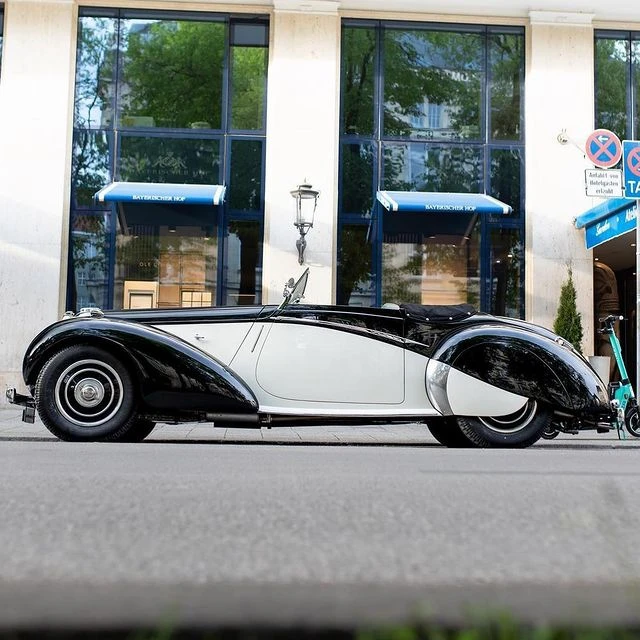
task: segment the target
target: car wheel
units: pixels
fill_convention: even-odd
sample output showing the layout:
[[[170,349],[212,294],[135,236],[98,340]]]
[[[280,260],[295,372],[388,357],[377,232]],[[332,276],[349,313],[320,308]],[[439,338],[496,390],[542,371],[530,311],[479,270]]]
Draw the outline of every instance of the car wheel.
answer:
[[[530,446],[538,440],[551,422],[552,414],[547,408],[539,404],[534,400],[529,400],[523,408],[509,415],[496,417],[458,417],[458,423],[463,433],[476,445],[482,447],[499,447],[522,448]]]
[[[62,350],[51,357],[40,371],[35,387],[35,405],[44,425],[60,439],[70,441],[92,441],[105,440],[116,441],[124,437],[135,421],[135,396],[131,375],[119,360],[101,348],[83,345],[77,345]]]
[[[154,429],[157,424],[153,421],[142,418],[136,418],[130,425],[129,427],[123,434],[116,438],[109,438],[110,441],[124,442],[131,443],[143,441]]]
[[[638,407],[634,402],[628,406],[625,412],[625,424],[628,431],[632,436],[640,438],[640,417]]]
[[[451,448],[468,448],[476,446],[462,431],[456,419],[452,417],[443,417],[441,418],[432,418],[427,421],[427,428],[436,440],[442,445]]]

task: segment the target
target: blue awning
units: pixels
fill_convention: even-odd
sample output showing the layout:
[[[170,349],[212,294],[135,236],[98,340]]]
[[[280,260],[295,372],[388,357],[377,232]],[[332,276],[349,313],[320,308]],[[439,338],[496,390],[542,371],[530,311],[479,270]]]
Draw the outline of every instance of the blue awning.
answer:
[[[607,200],[587,211],[576,218],[575,223],[576,228],[585,228],[586,249],[590,249],[612,239],[620,236],[630,231],[636,227],[637,210],[636,200],[623,198],[616,198]]]
[[[512,213],[512,207],[490,196],[482,194],[455,193],[419,192],[399,191],[378,191],[376,195],[379,202],[389,211],[408,212],[449,213],[492,214],[508,214]]]
[[[226,187],[223,185],[178,184],[164,183],[113,182],[96,193],[94,197],[97,202],[120,202],[143,203],[211,205],[218,205],[223,203]]]

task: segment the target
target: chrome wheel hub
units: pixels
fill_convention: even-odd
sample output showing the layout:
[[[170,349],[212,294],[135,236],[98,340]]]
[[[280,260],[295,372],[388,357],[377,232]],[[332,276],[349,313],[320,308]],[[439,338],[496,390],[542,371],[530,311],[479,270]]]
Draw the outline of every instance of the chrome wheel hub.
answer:
[[[54,393],[56,408],[67,420],[76,425],[89,428],[100,426],[115,416],[123,403],[123,385],[119,374],[112,366],[102,361],[91,359],[86,359],[74,363],[65,368],[58,377]]]
[[[495,431],[502,433],[514,433],[526,427],[534,418],[537,412],[537,403],[533,400],[529,400],[521,409],[511,414],[505,416],[491,417],[482,417],[478,419],[487,427]]]

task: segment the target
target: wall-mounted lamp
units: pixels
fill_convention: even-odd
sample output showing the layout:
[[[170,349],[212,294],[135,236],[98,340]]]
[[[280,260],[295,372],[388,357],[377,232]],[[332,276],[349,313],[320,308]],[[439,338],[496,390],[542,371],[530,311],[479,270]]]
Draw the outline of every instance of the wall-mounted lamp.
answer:
[[[306,183],[306,179],[303,184],[298,185],[297,189],[290,191],[291,195],[296,201],[296,215],[294,224],[298,229],[300,236],[295,243],[298,250],[298,258],[299,264],[304,264],[304,254],[306,247],[306,241],[305,237],[309,229],[313,227],[314,217],[318,199],[320,192],[312,188],[313,185]]]

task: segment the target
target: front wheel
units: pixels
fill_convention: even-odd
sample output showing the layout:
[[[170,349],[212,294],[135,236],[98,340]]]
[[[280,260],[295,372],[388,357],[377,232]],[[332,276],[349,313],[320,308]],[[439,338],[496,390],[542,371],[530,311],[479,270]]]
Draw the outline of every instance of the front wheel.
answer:
[[[543,434],[550,424],[552,417],[551,411],[534,400],[528,400],[521,409],[509,415],[496,417],[458,417],[458,423],[463,433],[476,445],[481,447],[525,448],[536,442]]]
[[[633,402],[628,405],[625,412],[625,423],[627,430],[632,436],[640,438],[640,417],[638,408],[637,403]]]
[[[116,358],[101,348],[87,345],[77,345],[66,348],[52,356],[40,371],[35,387],[35,404],[43,423],[58,438],[69,441],[118,441],[124,439],[135,422],[135,396],[132,378],[125,366]]]

